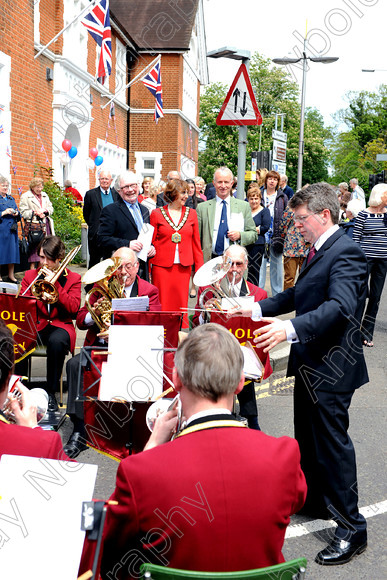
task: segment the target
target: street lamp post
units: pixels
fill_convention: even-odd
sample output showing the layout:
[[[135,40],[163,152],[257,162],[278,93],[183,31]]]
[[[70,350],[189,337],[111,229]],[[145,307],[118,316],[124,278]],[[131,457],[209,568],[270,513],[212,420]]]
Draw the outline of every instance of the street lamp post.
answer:
[[[306,84],[307,62],[309,60],[313,62],[319,62],[327,64],[338,61],[338,57],[315,57],[307,56],[306,51],[306,39],[304,39],[304,47],[303,56],[299,58],[276,58],[271,60],[276,64],[283,65],[296,64],[302,60],[303,64],[302,90],[301,93],[301,114],[300,123],[299,146],[298,159],[297,182],[297,190],[301,189],[302,185],[303,156],[304,154],[304,135],[305,113],[305,102]]]
[[[239,126],[238,135],[238,159],[237,182],[237,198],[244,199],[245,195],[244,187],[245,177],[246,156],[247,136],[247,126]],[[249,71],[251,52],[246,50],[239,50],[233,47],[226,47],[228,46],[207,53],[207,57],[214,58],[219,58],[223,57],[235,60],[241,60],[243,64],[245,64],[247,71]]]

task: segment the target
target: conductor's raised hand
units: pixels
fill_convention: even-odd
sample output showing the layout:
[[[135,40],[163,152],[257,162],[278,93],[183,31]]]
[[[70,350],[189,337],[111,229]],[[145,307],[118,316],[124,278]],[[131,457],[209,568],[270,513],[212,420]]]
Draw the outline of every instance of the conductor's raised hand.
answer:
[[[286,333],[284,325],[284,321],[277,318],[264,317],[260,319],[263,322],[270,323],[254,331],[255,339],[254,337],[253,342],[261,348],[263,348],[263,352],[269,352],[273,347],[287,339]]]

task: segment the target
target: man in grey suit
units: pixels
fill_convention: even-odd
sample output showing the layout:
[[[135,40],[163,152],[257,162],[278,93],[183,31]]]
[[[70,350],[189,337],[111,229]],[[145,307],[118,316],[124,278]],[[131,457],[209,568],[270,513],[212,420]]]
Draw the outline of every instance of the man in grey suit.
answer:
[[[216,192],[215,198],[198,205],[197,212],[200,236],[204,260],[206,262],[215,257],[222,255],[232,242],[244,246],[255,243],[257,236],[256,228],[252,218],[249,204],[242,200],[235,199],[231,194],[233,179],[233,175],[229,168],[221,167],[215,171],[213,181]]]

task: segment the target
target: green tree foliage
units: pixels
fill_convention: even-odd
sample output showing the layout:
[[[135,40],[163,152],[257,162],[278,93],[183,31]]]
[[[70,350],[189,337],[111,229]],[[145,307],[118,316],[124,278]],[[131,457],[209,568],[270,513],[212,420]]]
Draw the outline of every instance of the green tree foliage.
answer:
[[[358,178],[361,186],[368,191],[368,176],[372,173],[377,173],[387,168],[386,163],[376,161],[376,155],[380,153],[387,153],[387,85],[382,85],[377,92],[348,92],[347,97],[349,104],[348,109],[340,110],[335,116],[336,125],[332,131],[332,137],[330,144],[333,173],[331,180],[335,183],[347,181],[353,177]],[[343,123],[347,130],[342,131]]]
[[[296,186],[300,116],[300,110],[298,86],[282,67],[272,67],[271,60],[255,53],[251,60],[249,74],[263,120],[262,126],[248,126],[246,169],[250,169],[250,152],[255,151],[272,149],[272,131],[275,127],[275,113],[284,113],[284,131],[288,134],[287,147],[287,171],[290,186]],[[212,83],[201,97],[200,108],[200,129],[199,174],[207,181],[211,181],[215,169],[221,165],[227,165],[235,174],[237,170],[238,142],[238,128],[234,126],[216,126],[216,118],[227,94],[228,87],[219,83]],[[328,151],[324,144],[325,139],[329,136],[319,112],[314,109],[308,109],[305,118],[304,139],[305,143],[304,154],[303,183],[327,179]]]

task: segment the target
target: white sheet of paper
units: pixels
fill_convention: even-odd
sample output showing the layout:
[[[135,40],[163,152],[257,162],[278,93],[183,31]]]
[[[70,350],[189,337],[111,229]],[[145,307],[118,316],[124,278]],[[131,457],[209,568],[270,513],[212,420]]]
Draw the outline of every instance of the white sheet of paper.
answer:
[[[124,298],[112,299],[112,311],[147,311],[149,307],[149,296],[140,296],[138,297],[130,297]]]
[[[226,311],[231,309],[237,306],[244,308],[250,308],[254,302],[254,296],[240,296],[238,297],[222,298],[221,304],[222,310]]]
[[[229,231],[237,231],[241,232],[244,231],[244,218],[242,213],[230,213],[230,218],[228,223],[228,227]]]
[[[1,578],[8,579],[36,578],[40,580],[67,580],[76,578],[80,561],[85,533],[80,529],[81,523],[82,501],[91,501],[93,493],[98,467],[93,465],[31,457],[3,455],[0,461],[0,544]],[[64,549],[68,556],[63,558]]]
[[[137,257],[142,260],[146,262],[148,253],[152,243],[154,228],[153,226],[147,223],[144,223],[142,228],[137,239],[137,241],[141,242],[143,245],[142,249],[137,253]]]
[[[240,344],[244,358],[244,362],[243,371],[246,378],[257,379],[261,377],[263,368],[262,364],[252,348]]]
[[[162,393],[163,383],[163,358],[164,338],[164,326],[134,325],[112,325],[109,330],[108,359],[102,366],[102,374],[99,391],[99,399],[103,401],[110,401],[114,399],[123,399],[129,401],[144,401],[153,400]]]

